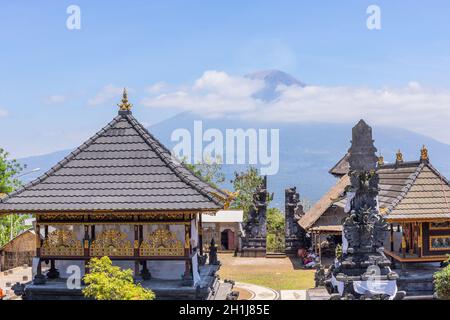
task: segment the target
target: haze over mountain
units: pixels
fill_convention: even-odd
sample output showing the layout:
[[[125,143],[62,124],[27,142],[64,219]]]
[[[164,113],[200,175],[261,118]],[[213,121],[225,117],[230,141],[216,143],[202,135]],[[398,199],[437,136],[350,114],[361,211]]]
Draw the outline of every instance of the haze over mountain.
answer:
[[[268,176],[269,191],[276,193],[272,205],[282,208],[284,204],[284,189],[291,186],[297,186],[301,196],[313,202],[319,199],[336,180],[327,172],[346,152],[350,146],[351,130],[355,123],[303,123],[257,122],[225,118],[212,119],[188,112],[184,112],[150,127],[149,131],[170,149],[177,143],[171,140],[171,134],[176,129],[184,128],[190,131],[193,138],[194,126],[194,121],[202,121],[203,132],[209,128],[219,129],[225,137],[225,129],[279,129],[280,137],[279,171],[276,175]],[[450,177],[450,146],[429,137],[405,129],[372,125],[375,142],[376,146],[387,162],[394,161],[395,154],[400,147],[406,160],[418,160],[420,155],[420,149],[424,144],[428,147],[431,163],[445,175]],[[278,97],[277,87],[281,85],[305,87],[302,82],[283,72],[275,70],[250,73],[247,78],[264,80],[266,86],[257,93],[259,99],[266,100],[272,100]],[[43,173],[58,161],[68,154],[71,150],[66,150],[44,155],[20,159],[21,162],[28,165],[28,169],[41,168],[40,172],[27,175],[23,179],[28,181]],[[227,180],[223,187],[229,188],[234,171],[239,171],[245,169],[245,165],[223,165]]]

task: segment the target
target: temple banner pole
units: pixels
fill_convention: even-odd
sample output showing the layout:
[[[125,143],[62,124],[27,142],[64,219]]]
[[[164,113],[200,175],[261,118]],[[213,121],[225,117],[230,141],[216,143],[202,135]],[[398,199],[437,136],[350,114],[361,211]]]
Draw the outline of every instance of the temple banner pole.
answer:
[[[203,256],[203,233],[202,218],[202,214],[200,211],[199,216],[198,234],[199,240],[199,245],[200,255]]]

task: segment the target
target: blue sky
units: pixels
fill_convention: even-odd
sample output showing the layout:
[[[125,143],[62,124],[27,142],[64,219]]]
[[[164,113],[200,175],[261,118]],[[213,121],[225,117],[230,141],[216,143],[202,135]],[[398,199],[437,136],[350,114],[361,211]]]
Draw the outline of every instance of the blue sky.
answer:
[[[173,109],[157,109],[140,106],[139,102],[146,96],[146,89],[155,83],[164,82],[177,86],[191,84],[207,70],[216,70],[239,76],[261,69],[279,69],[289,73],[306,83],[319,86],[378,87],[402,87],[413,81],[432,88],[449,89],[450,71],[450,2],[445,0],[423,1],[366,1],[362,0],[330,1],[169,1],[9,1],[1,0],[0,5],[0,123],[1,145],[18,157],[49,152],[77,145],[115,116],[117,99],[97,99],[95,103],[88,103],[109,86],[113,88],[125,86],[130,88],[130,97],[135,106],[135,114],[143,123],[153,124],[175,113]],[[382,30],[371,31],[366,28],[366,9],[371,3],[381,7]],[[73,3],[81,8],[81,30],[67,30],[66,25],[66,8]]]

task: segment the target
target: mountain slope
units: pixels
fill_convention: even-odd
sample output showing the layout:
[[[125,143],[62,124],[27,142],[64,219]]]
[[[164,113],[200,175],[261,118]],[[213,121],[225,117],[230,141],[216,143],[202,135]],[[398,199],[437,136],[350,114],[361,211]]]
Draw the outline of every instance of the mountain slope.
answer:
[[[284,188],[296,185],[301,195],[311,201],[316,201],[336,180],[327,172],[345,153],[350,145],[352,124],[307,123],[299,124],[273,123],[252,123],[243,121],[220,119],[206,119],[190,113],[183,113],[149,128],[150,132],[156,136],[164,144],[171,149],[177,143],[169,140],[174,129],[184,128],[193,133],[194,121],[202,121],[204,131],[210,128],[217,128],[225,135],[225,129],[249,128],[260,129],[278,128],[280,132],[280,168],[278,173],[268,178],[269,189],[275,193],[274,206],[283,207]],[[445,175],[450,177],[450,146],[439,142],[433,139],[404,129],[374,126],[373,131],[376,146],[379,152],[384,155],[386,161],[394,161],[396,151],[400,148],[404,155],[405,160],[419,160],[420,148],[424,144],[428,147],[432,164],[438,168]],[[35,174],[26,176],[26,180],[30,180],[43,172],[65,156],[70,150],[53,153],[48,155],[19,159],[23,163],[28,164],[28,169],[40,167],[41,171]],[[230,180],[233,176],[233,171],[245,169],[245,165],[223,165],[227,177],[227,181],[224,186],[230,188]]]

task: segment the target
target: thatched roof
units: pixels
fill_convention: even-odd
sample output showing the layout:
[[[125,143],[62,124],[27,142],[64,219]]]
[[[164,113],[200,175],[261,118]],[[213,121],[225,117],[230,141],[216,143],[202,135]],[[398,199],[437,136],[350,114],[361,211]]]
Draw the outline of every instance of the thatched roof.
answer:
[[[342,206],[343,201],[338,201],[348,185],[350,185],[350,180],[348,175],[343,175],[337,182],[319,201],[315,203],[313,207],[300,219],[299,223],[302,228],[306,230],[312,227],[327,210],[334,204],[341,204]]]

